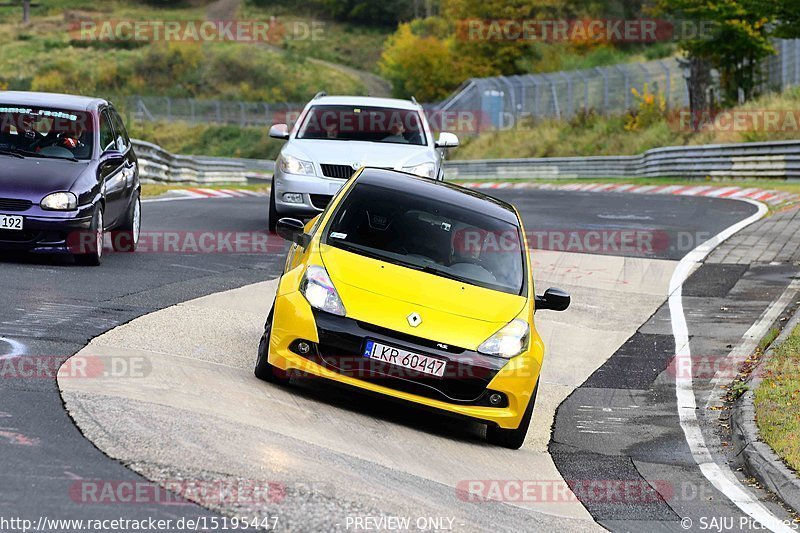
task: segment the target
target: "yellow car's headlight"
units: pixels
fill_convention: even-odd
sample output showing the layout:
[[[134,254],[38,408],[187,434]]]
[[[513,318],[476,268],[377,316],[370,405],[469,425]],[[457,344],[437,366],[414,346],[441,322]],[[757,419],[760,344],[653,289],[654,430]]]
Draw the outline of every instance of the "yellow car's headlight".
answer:
[[[518,355],[526,350],[529,345],[530,329],[528,323],[520,319],[515,319],[489,338],[478,347],[478,353],[506,358],[511,358]]]
[[[300,284],[300,291],[312,307],[319,309],[326,312],[341,316],[345,316],[346,312],[342,302],[327,272],[324,267],[316,265],[309,266],[304,274]]]

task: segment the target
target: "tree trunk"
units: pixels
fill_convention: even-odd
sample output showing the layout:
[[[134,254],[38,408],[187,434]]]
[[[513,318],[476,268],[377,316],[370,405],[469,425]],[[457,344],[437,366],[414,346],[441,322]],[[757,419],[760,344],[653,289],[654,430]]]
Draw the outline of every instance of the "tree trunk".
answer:
[[[684,67],[688,67],[689,75],[687,79],[687,83],[692,121],[692,127],[696,130],[703,121],[708,119],[707,117],[713,113],[713,105],[712,86],[711,69],[708,61],[702,58],[692,56],[687,60],[681,61]]]
[[[27,24],[29,23],[30,15],[30,8],[31,0],[23,0],[23,24]]]

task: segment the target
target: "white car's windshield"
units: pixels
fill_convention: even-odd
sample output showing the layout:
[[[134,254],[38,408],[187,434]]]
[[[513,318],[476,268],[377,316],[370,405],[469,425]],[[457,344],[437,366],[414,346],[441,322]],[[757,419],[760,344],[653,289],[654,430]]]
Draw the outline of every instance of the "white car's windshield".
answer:
[[[416,145],[425,145],[427,140],[419,113],[414,110],[380,107],[329,105],[318,105],[311,108],[304,120],[297,135],[297,139],[316,139],[362,141]]]

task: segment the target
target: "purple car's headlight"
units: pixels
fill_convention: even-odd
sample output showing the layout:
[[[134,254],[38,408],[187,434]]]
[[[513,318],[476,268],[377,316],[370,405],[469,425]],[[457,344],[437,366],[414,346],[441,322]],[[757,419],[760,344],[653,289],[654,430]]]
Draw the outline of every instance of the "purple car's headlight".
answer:
[[[40,206],[44,209],[48,210],[65,211],[73,210],[77,209],[77,205],[78,203],[76,195],[70,192],[58,192],[49,195],[42,199]]]

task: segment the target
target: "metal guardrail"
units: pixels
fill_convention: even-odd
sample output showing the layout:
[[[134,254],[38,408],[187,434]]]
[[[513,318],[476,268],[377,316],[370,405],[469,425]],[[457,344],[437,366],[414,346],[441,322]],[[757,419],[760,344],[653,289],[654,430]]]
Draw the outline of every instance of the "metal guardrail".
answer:
[[[445,172],[448,179],[559,179],[613,177],[627,178],[664,177],[697,178],[714,177],[750,178],[800,179],[800,141],[780,141],[776,142],[686,146],[657,148],[635,156],[613,156],[450,161],[446,163]]]
[[[800,179],[800,141],[777,141],[771,142],[686,146],[657,148],[635,156],[562,157],[491,160],[452,160],[445,163],[446,179],[569,179],[592,178],[635,178],[658,177],[701,178],[709,177],[744,178]],[[268,178],[274,170],[274,161],[174,155],[151,143],[135,140],[133,144],[139,159],[141,177],[144,181],[206,184],[244,182],[249,178]]]
[[[139,160],[140,176],[143,182],[195,183],[202,184],[246,182],[248,175],[248,169],[242,162],[234,160],[216,159],[171,154],[155,144],[133,139],[132,144]]]

